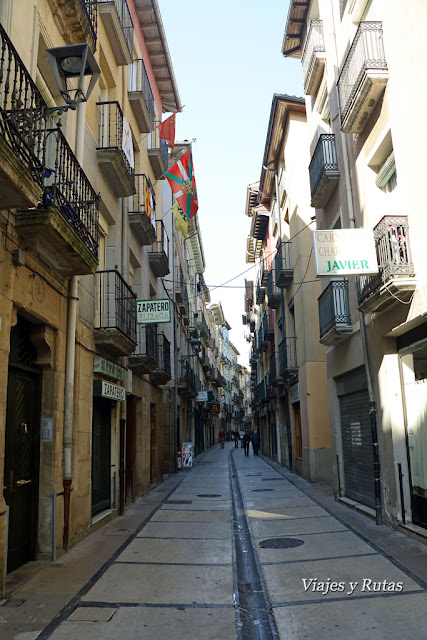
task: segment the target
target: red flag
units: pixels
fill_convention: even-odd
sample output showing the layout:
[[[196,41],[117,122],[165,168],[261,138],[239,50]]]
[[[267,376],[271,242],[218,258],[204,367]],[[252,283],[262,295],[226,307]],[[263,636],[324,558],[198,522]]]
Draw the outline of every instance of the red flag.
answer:
[[[191,149],[189,147],[178,161],[173,164],[164,174],[169,183],[177,201],[185,215],[186,219],[189,219],[195,215],[198,209],[198,202]]]
[[[163,122],[159,123],[157,127],[160,132],[161,138],[167,142],[171,149],[175,148],[174,147],[175,135],[175,118],[177,111]]]

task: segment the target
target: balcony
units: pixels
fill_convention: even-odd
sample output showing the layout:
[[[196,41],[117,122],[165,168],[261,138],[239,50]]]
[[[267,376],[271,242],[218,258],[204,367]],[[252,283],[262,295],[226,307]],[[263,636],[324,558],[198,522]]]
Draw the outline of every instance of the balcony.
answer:
[[[328,202],[335,188],[340,177],[336,155],[335,138],[335,134],[321,134],[317,144],[310,163],[309,170],[311,193],[311,206],[317,208],[324,208]]]
[[[97,271],[95,275],[96,293],[96,314],[94,326],[95,345],[114,356],[127,356],[133,353],[137,345],[136,324],[136,314],[135,307],[136,295],[117,270]]]
[[[150,267],[153,273],[157,277],[162,277],[167,275],[170,273],[169,262],[169,239],[162,221],[158,219],[156,230],[156,241],[151,246],[148,253]]]
[[[160,137],[160,132],[157,128],[158,122],[154,122],[154,128],[148,137],[148,155],[155,178],[158,180],[162,178],[163,174],[169,167],[167,143]]]
[[[133,54],[133,49],[134,29],[130,13],[127,5],[126,0],[98,0],[98,7],[100,16],[107,34],[107,38],[118,66],[123,66],[128,65],[132,62]]]
[[[93,51],[96,49],[97,31],[97,0],[48,0],[49,6],[64,40],[67,45],[76,44],[87,42]]]
[[[84,275],[94,273],[98,262],[98,205],[99,199],[74,155],[60,129],[46,129],[44,139],[44,156],[45,169],[41,195],[37,210],[17,210],[15,221],[16,228],[25,239],[32,252],[44,259],[53,269],[65,275]]]
[[[283,378],[289,378],[298,375],[297,355],[296,346],[297,337],[287,337],[279,344],[279,368],[278,373]]]
[[[129,224],[134,235],[142,246],[149,245],[156,241],[155,210],[155,203],[150,190],[150,185],[147,177],[143,174],[137,174],[135,177],[136,194],[132,197],[129,207]]]
[[[168,383],[171,379],[171,364],[170,343],[164,335],[160,334],[158,337],[158,367],[154,372],[150,374],[150,381],[155,385],[163,385]]]
[[[325,50],[323,32],[323,21],[313,20],[310,24],[307,36],[302,57],[302,65],[304,81],[304,93],[307,95],[315,95],[321,81],[325,64]]]
[[[278,373],[277,361],[278,357],[278,353],[274,352],[270,355],[269,367],[270,365],[269,376],[269,382],[272,387],[276,387],[283,384],[283,379]]]
[[[154,98],[148,76],[142,59],[137,59],[130,64],[128,72],[128,95],[129,101],[139,128],[142,133],[147,133],[153,130],[154,114]]]
[[[187,319],[189,324],[189,308],[188,295],[186,285],[184,279],[183,273],[181,267],[177,266],[176,269],[175,297],[178,309],[182,319]]]
[[[291,285],[293,280],[293,269],[291,259],[291,242],[280,242],[275,258],[275,269],[276,285],[282,289]]]
[[[264,335],[263,327],[261,326],[258,331],[257,346],[258,344],[259,352],[260,354],[266,352],[268,348],[269,342],[266,336],[265,338]]]
[[[275,272],[274,267],[269,275],[267,283],[267,297],[268,299],[267,304],[270,309],[276,309],[280,306],[281,300],[281,290],[277,287],[276,283]]]
[[[320,343],[326,346],[338,344],[347,338],[353,332],[349,310],[348,293],[348,283],[345,279],[341,281],[332,281],[321,294],[318,300],[319,311]]]
[[[361,22],[358,29],[344,64],[337,84],[341,114],[341,131],[348,133],[361,133],[388,80],[388,69],[384,50],[382,22]]]
[[[409,235],[409,226],[407,216],[385,216],[374,229],[374,237],[379,268],[378,274],[360,277],[358,298],[359,302],[359,310],[365,312],[382,311],[396,302],[396,297],[402,301],[409,301],[416,287],[416,281],[414,267],[412,259]]]
[[[137,346],[135,351],[129,358],[129,367],[137,375],[149,374],[155,371],[159,365],[158,341],[157,332],[157,325],[137,325],[136,329],[137,337]]]
[[[178,390],[181,395],[186,396],[192,397],[196,397],[197,394],[196,389],[196,378],[194,373],[187,361],[188,360],[182,360],[180,363],[180,367],[178,385]]]
[[[123,115],[118,101],[98,102],[98,138],[97,155],[99,166],[104,174],[107,183],[117,198],[136,194],[133,159],[132,155],[133,149],[126,153],[123,149],[124,131]]]
[[[266,291],[266,287],[261,286],[261,284],[259,280],[258,281],[256,287],[256,302],[259,306],[263,303]]]
[[[263,317],[262,322],[262,336],[264,341],[270,341],[274,339],[274,311],[270,309],[267,309]]]

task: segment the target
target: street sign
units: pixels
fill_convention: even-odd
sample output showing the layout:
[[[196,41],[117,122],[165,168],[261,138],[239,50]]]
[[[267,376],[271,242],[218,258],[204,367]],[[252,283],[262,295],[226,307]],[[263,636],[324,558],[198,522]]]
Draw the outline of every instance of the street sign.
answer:
[[[199,391],[196,400],[198,402],[203,402],[208,400],[208,392],[206,391]]]
[[[102,397],[118,401],[124,402],[126,399],[126,392],[125,388],[111,383],[103,380],[93,380],[93,395],[97,397]]]
[[[171,322],[171,302],[169,298],[165,299],[153,300],[136,300],[136,324],[154,324]]]
[[[362,228],[356,229],[315,230],[312,235],[315,263],[317,276],[331,277],[353,275],[366,275],[379,273],[373,233],[372,229]]]

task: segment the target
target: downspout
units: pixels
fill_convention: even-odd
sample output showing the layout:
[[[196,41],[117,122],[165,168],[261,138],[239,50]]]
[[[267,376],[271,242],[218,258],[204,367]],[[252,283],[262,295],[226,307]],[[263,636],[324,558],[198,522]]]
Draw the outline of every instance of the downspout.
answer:
[[[72,455],[73,421],[74,384],[75,362],[75,339],[77,318],[79,277],[71,276],[69,284],[67,319],[66,350],[65,375],[63,444],[64,452],[63,486],[64,496],[64,514],[63,549],[68,552],[70,511],[72,476]],[[75,156],[81,167],[83,164],[86,102],[77,104],[76,116]]]
[[[381,470],[379,456],[379,447],[376,414],[376,403],[373,390],[372,379],[366,331],[365,314],[359,310],[359,319],[366,377],[369,401],[369,410],[373,444],[375,495],[376,525],[382,525],[382,507],[381,484]],[[350,228],[356,228],[356,222],[354,214],[352,186],[351,185],[349,165],[347,139],[346,134],[341,134],[341,139],[343,146],[343,153],[345,177],[346,192],[349,215]],[[333,2],[331,2],[331,8],[334,32],[334,37],[336,53],[336,59],[338,62],[338,55],[336,45],[336,39],[335,22]],[[339,103],[339,98],[337,80],[338,66],[336,66],[335,75],[335,86]],[[356,276],[356,287],[357,295],[359,292],[359,281]]]
[[[175,255],[176,251],[175,240],[175,221],[173,218],[172,223],[172,265],[173,269],[172,286],[173,325],[173,345],[174,367],[174,454],[173,458],[174,460],[173,467],[175,474],[178,470],[177,455],[177,449],[179,445],[178,440],[178,378],[179,374],[178,369],[177,335],[176,326],[177,319],[176,300],[176,281],[177,274],[175,271]],[[170,444],[170,448],[172,448],[173,444],[171,439]]]

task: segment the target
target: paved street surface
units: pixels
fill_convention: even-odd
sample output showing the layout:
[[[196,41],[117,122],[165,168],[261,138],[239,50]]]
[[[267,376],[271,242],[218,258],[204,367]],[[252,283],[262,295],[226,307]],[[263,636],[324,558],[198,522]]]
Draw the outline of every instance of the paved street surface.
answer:
[[[9,577],[10,594],[0,605],[0,639],[5,640],[86,640],[182,640],[192,638],[199,640],[266,639],[295,640],[352,640],[402,639],[421,640],[427,639],[427,556],[426,547],[386,527],[377,527],[368,519],[331,499],[328,488],[312,485],[259,457],[245,458],[242,449],[234,450],[234,444],[228,443],[223,451],[218,446],[199,457],[193,470],[175,475],[127,510],[126,514],[103,526],[54,563],[31,563]]]

